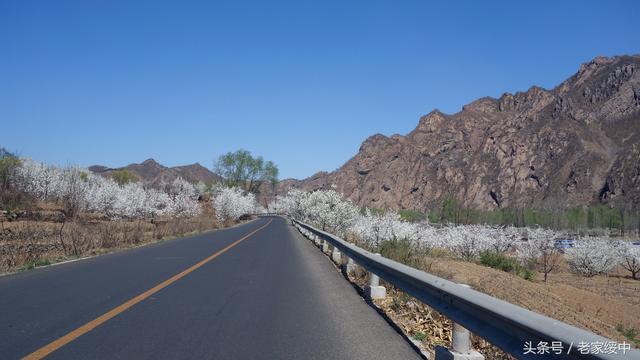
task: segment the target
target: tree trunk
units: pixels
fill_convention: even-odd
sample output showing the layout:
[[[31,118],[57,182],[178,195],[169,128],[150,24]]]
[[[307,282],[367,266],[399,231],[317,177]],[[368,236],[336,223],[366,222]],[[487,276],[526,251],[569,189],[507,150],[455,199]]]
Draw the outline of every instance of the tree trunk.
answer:
[[[59,232],[59,240],[62,247],[63,251],[65,254],[67,253],[66,246],[63,239],[63,230],[66,223],[66,215],[63,219],[62,225]]]

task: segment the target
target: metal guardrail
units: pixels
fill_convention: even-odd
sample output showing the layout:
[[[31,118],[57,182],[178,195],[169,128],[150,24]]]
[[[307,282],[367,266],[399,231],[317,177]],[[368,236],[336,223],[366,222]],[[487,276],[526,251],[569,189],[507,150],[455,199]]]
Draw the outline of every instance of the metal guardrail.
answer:
[[[632,349],[624,352],[618,351],[614,354],[599,353],[582,354],[579,350],[580,344],[611,344],[613,341],[590,332],[528,310],[505,301],[495,298],[453,282],[429,274],[364,250],[333,235],[296,220],[292,220],[294,224],[325,241],[368,271],[433,308],[453,321],[519,359],[640,359],[640,351]],[[542,342],[550,347],[548,354],[525,354],[528,342],[535,347]],[[562,343],[562,354],[557,354],[551,351],[551,345]]]
[[[286,216],[286,214],[274,212],[266,212],[268,213],[263,213],[247,214],[249,215],[261,217],[262,216]]]

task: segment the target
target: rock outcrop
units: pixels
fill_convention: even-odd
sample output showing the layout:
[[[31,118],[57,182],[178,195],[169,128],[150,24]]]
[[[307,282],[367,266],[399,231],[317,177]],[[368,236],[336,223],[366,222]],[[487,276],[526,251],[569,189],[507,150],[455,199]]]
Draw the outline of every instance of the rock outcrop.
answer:
[[[148,159],[143,162],[130,164],[124,167],[116,168],[111,168],[99,165],[89,167],[90,171],[103,176],[111,176],[114,171],[125,169],[136,175],[136,177],[146,185],[154,187],[158,187],[162,184],[171,182],[179,176],[192,183],[199,183],[197,182],[209,183],[218,181],[222,178],[198,163],[182,166],[168,168],[160,164],[153,159]]]
[[[285,193],[290,187],[311,190],[321,188],[334,188],[358,204],[381,208],[430,209],[439,205],[444,194],[452,194],[465,206],[479,209],[510,208],[539,208],[554,209],[599,203],[613,203],[630,207],[640,203],[640,56],[635,56],[599,57],[581,66],[577,73],[552,90],[535,87],[515,94],[505,93],[498,99],[485,97],[466,105],[460,112],[450,115],[435,110],[421,118],[416,128],[407,135],[374,135],[365,140],[357,154],[340,168],[330,173],[322,172],[300,181],[288,180],[279,186],[278,193]]]

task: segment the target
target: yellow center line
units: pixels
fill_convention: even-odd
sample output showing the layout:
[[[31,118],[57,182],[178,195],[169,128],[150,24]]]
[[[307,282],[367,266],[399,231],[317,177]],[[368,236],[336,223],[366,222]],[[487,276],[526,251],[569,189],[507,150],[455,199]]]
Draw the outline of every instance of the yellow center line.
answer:
[[[271,224],[272,218],[266,224],[248,234],[208,257],[185,270],[164,281],[150,289],[98,317],[37,350],[26,356],[22,359],[41,359],[104,323],[121,313],[182,278],[229,250],[244,240]]]

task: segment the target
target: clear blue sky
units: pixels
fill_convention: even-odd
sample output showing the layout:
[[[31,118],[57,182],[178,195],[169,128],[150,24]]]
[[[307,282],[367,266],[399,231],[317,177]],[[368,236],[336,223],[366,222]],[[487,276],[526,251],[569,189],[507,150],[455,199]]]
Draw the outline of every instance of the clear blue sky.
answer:
[[[169,166],[197,162],[211,168],[214,159],[224,152],[245,148],[279,164],[282,177],[306,177],[319,170],[334,170],[356,153],[363,139],[375,133],[407,133],[416,126],[419,116],[434,108],[453,113],[475,98],[526,89],[535,84],[550,88],[575,72],[581,63],[597,56],[640,52],[640,2],[636,1],[470,1],[466,2],[398,1],[201,1],[59,1],[0,0],[0,145],[26,156],[56,164],[120,166],[152,157]]]

